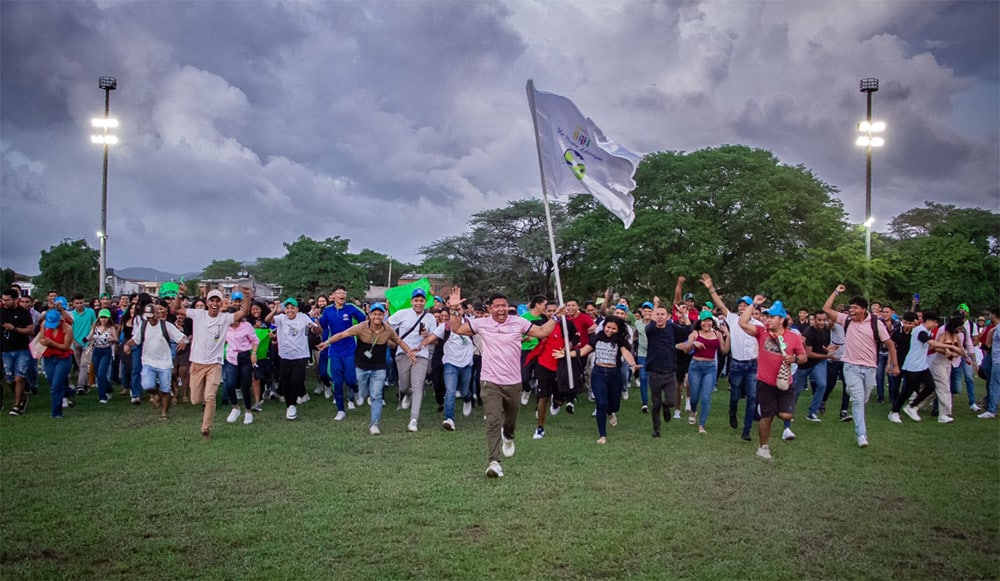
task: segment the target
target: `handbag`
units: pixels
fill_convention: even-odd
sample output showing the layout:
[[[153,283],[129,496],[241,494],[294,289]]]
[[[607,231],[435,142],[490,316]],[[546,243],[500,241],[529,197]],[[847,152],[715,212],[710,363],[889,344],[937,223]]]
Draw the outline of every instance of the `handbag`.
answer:
[[[37,360],[42,358],[46,349],[46,347],[40,343],[39,339],[40,335],[36,335],[29,343],[29,349],[32,357]]]
[[[776,386],[779,390],[786,391],[790,388],[791,382],[791,365],[783,362],[779,368],[776,380]],[[781,350],[782,357],[786,355],[786,346],[782,336],[776,336]]]

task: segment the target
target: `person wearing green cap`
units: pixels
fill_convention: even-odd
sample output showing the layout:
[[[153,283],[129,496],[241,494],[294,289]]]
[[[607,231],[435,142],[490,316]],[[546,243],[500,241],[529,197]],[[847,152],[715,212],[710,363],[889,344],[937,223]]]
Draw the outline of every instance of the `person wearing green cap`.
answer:
[[[118,331],[112,320],[112,315],[109,309],[102,308],[97,315],[97,321],[87,340],[93,349],[92,363],[95,368],[95,373],[98,392],[99,404],[106,404],[110,398],[111,392],[109,368],[112,360],[112,352],[114,347],[118,342]]]
[[[279,314],[272,310],[265,318],[265,322],[275,324],[280,362],[279,369],[279,391],[284,395],[286,406],[286,420],[297,420],[297,399],[305,394],[305,381],[306,365],[310,357],[310,349],[307,332],[319,333],[320,327],[306,315],[300,316],[298,302],[295,298],[288,298],[283,302],[284,312]]]
[[[710,411],[711,399],[717,380],[717,356],[719,351],[727,353],[729,349],[728,334],[721,329],[716,330],[716,324],[710,310],[703,310],[699,315],[698,325],[688,338],[684,350],[692,353],[692,361],[688,371],[692,409],[689,423],[694,423],[695,414],[697,414],[698,433],[706,433],[706,423]]]

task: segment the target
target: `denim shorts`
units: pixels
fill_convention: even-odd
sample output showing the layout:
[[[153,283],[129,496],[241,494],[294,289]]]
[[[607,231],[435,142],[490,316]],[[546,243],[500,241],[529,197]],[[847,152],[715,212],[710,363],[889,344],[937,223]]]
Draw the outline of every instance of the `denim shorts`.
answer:
[[[159,380],[159,391],[162,393],[171,393],[171,381],[172,369],[164,369],[154,368],[148,365],[143,365],[141,369],[141,385],[144,391],[151,391],[157,388],[157,380]]]
[[[15,377],[22,378],[26,378],[30,364],[35,364],[29,350],[19,350],[15,351],[7,351],[2,353],[2,359],[7,382],[13,382]]]

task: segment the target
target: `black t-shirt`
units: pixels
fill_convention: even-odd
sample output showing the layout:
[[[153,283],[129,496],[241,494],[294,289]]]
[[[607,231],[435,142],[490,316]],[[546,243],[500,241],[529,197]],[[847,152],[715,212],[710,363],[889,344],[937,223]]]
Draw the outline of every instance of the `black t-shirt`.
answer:
[[[12,329],[11,331],[3,327],[0,342],[0,351],[7,352],[14,351],[27,350],[32,336],[29,334],[24,334]],[[15,328],[32,327],[32,319],[30,314],[24,307],[16,306],[13,308],[0,308],[0,324],[6,325],[8,323],[13,324]]]
[[[655,322],[648,323],[645,330],[648,342],[646,360],[646,370],[658,373],[668,373],[676,371],[678,366],[676,343],[679,343],[681,338],[686,339],[692,331],[692,327],[679,325],[669,320],[664,328],[658,328]]]
[[[803,333],[803,341],[806,346],[810,346],[815,353],[822,354],[826,353],[825,347],[830,345],[830,328],[817,328],[814,326],[809,326]],[[826,359],[813,358],[809,357],[806,363],[798,365],[800,369],[810,369]]]
[[[361,340],[361,337],[357,337],[357,344],[355,352],[355,365],[358,369],[367,370],[379,370],[387,368],[386,359],[387,343],[384,343],[372,345]],[[438,346],[443,352],[443,345]]]

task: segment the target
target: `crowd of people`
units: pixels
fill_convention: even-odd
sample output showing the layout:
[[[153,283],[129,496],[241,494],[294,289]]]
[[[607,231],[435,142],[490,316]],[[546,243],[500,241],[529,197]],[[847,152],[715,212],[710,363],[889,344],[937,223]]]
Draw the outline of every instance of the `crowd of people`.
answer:
[[[518,412],[535,398],[534,440],[546,438],[546,421],[562,412],[575,414],[577,403],[592,402],[598,445],[604,445],[633,386],[638,387],[641,413],[651,415],[652,438],[660,438],[663,423],[683,418],[701,434],[713,429],[711,403],[722,375],[729,383],[728,426],[749,442],[756,423],[758,457],[771,461],[770,437],[775,417],[782,422],[781,439],[793,440],[792,421],[803,393],[808,390],[804,420],[821,423],[838,380],[844,382],[837,421],[853,422],[857,446],[869,446],[867,427],[870,396],[888,407],[888,422],[921,421],[927,412],[941,424],[952,423],[964,389],[968,407],[982,419],[995,419],[1000,395],[1000,352],[992,347],[1000,336],[998,308],[975,318],[964,303],[947,314],[920,308],[918,295],[904,312],[855,296],[843,301],[844,286],[838,286],[819,308],[799,308],[794,317],[781,301],[746,294],[727,304],[706,273],[700,279],[711,299],[698,306],[685,277],[678,277],[671,302],[654,297],[634,308],[625,297],[605,296],[584,302],[535,296],[519,307],[497,293],[480,302],[463,299],[457,286],[445,300],[414,289],[409,306],[390,313],[385,304],[351,302],[343,285],[316,299],[257,300],[247,287],[227,299],[217,289],[191,299],[183,283],[165,283],[157,297],[141,294],[113,298],[106,293],[88,303],[81,293],[68,300],[53,290],[37,304],[16,286],[3,291],[2,326],[3,371],[13,396],[8,415],[23,416],[38,387],[39,366],[50,384],[51,417],[60,419],[76,398],[95,388],[99,404],[108,404],[117,386],[131,404],[140,405],[146,393],[163,421],[169,420],[171,407],[182,402],[204,406],[200,435],[211,440],[220,388],[229,423],[252,424],[267,400],[284,400],[284,417],[293,422],[311,394],[333,400],[335,422],[368,405],[370,435],[379,436],[388,386],[397,385],[395,408],[409,414],[407,432],[419,431],[425,385],[431,385],[444,431],[457,430],[456,404],[465,418],[481,405],[488,443],[487,476],[503,477],[502,460],[513,456]],[[975,375],[987,379],[988,391],[977,400]]]

